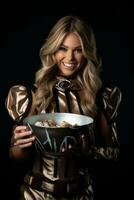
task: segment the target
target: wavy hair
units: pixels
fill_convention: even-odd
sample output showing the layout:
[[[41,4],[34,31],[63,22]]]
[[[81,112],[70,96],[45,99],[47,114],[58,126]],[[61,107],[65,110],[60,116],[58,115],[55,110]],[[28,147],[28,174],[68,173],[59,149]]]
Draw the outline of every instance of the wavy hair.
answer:
[[[63,42],[64,38],[70,33],[74,33],[78,35],[81,43],[82,48],[82,52],[86,60],[84,66],[80,68],[81,72],[79,71],[76,75],[76,80],[79,84],[81,88],[80,93],[80,97],[85,97],[80,99],[80,104],[84,114],[87,115],[94,116],[96,113],[97,107],[95,102],[96,98],[96,94],[101,87],[102,83],[100,76],[101,68],[101,60],[97,53],[96,42],[95,38],[94,33],[91,27],[78,16],[65,16],[58,20],[58,21],[51,30],[45,42],[40,50],[41,68],[36,72],[35,81],[37,87],[36,96],[36,105],[40,113],[42,109],[46,109],[53,100],[53,87],[56,81],[55,77],[58,75],[58,69],[56,65],[55,60],[54,54],[59,48]]]

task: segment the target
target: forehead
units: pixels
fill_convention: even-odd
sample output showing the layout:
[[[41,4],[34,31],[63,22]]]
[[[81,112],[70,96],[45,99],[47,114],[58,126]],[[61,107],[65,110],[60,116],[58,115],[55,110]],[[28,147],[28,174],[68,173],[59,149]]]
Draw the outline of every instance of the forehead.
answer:
[[[69,35],[68,33],[64,39],[62,44],[68,46],[73,46],[74,47],[81,46],[81,43],[80,38],[77,33],[69,33]]]

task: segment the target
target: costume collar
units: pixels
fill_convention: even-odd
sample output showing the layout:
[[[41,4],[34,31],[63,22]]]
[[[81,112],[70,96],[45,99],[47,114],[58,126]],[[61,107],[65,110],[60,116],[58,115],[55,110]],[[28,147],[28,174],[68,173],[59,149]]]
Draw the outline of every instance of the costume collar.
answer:
[[[55,87],[57,89],[61,91],[72,90],[79,90],[80,88],[78,84],[75,79],[71,79],[70,77],[58,76],[56,77],[57,81]]]

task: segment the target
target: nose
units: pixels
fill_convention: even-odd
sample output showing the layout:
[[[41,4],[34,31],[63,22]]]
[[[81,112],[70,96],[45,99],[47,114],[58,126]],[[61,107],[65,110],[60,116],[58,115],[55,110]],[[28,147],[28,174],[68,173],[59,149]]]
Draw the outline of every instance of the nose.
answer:
[[[68,60],[68,61],[73,60],[75,59],[74,52],[71,50],[67,52],[66,56]]]

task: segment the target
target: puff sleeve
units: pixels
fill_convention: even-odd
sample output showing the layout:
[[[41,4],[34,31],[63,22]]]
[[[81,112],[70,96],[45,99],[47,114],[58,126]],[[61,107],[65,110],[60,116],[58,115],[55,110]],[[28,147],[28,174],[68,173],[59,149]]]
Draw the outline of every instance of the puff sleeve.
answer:
[[[101,131],[99,125],[98,127],[99,122],[99,118],[97,119],[96,120],[96,142],[94,150],[95,154],[95,158],[98,159],[102,158],[107,159],[112,159],[116,160],[118,157],[120,149],[119,141],[118,136],[117,121],[117,115],[119,106],[121,101],[122,95],[121,91],[120,90],[117,86],[111,85],[112,86],[105,87],[101,93],[98,98],[98,107],[105,117],[106,120],[109,128],[107,129],[109,130],[108,133],[111,139],[111,143],[109,144],[104,144],[101,139]]]
[[[5,103],[6,108],[10,116],[14,121],[18,122],[22,120],[23,118],[27,116],[29,112],[31,107],[32,95],[31,91],[25,86],[21,85],[16,85],[12,87],[9,90]]]

